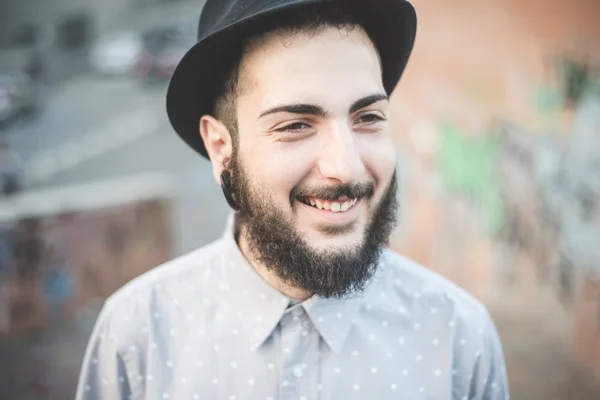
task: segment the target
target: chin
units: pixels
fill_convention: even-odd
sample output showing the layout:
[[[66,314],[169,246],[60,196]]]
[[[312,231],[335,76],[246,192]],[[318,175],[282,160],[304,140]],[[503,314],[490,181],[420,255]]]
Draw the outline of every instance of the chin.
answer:
[[[356,247],[361,245],[364,239],[364,235],[361,230],[354,228],[350,231],[344,232],[340,226],[325,226],[323,227],[319,227],[308,236],[312,247],[319,250],[331,250],[339,248],[340,249],[351,247]]]

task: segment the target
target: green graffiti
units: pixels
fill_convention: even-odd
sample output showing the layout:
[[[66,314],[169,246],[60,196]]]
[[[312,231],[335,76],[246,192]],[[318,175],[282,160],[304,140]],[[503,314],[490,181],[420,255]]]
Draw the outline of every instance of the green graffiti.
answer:
[[[541,114],[547,116],[555,116],[563,107],[563,100],[560,92],[557,88],[550,86],[540,86],[534,89],[533,100],[535,110]]]
[[[496,143],[491,135],[485,135],[475,138],[468,138],[460,132],[458,128],[449,123],[444,123],[440,126],[441,144],[438,155],[439,169],[444,185],[448,191],[465,196],[480,208],[484,218],[487,229],[494,232],[501,228],[503,221],[502,204],[493,177],[493,166]]]
[[[565,108],[572,108],[577,106],[585,97],[598,94],[600,90],[600,78],[590,65],[590,64],[584,61],[566,58],[561,58],[555,63],[554,67],[557,73],[557,81],[552,85],[539,86],[533,90],[533,101],[535,110],[543,115],[552,117]]]

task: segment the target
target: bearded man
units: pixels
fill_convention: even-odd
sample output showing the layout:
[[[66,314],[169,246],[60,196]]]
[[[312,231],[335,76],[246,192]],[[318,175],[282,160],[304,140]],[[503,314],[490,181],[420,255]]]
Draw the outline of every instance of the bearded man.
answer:
[[[213,173],[234,213],[222,238],[137,278],[109,298],[100,316],[86,353],[77,394],[77,399],[412,399],[508,399],[508,393],[502,348],[493,322],[481,304],[454,284],[386,248],[397,216],[396,152],[390,128],[390,98],[412,51],[416,29],[415,9],[405,0],[208,0],[200,17],[199,41],[183,58],[170,81],[166,109],[175,131],[191,148],[210,160]]]

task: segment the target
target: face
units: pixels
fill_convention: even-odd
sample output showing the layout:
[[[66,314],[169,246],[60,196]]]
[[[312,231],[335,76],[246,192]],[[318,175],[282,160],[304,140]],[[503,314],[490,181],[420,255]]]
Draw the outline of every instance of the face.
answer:
[[[388,100],[382,85],[380,66],[377,54],[366,34],[359,28],[349,31],[331,28],[315,36],[283,39],[279,36],[270,37],[248,53],[242,63],[246,89],[237,104],[239,136],[229,163],[234,194],[239,207],[238,217],[242,224],[242,235],[255,257],[289,283],[324,297],[341,297],[362,289],[373,273],[382,247],[387,241],[395,223],[396,199],[395,172],[396,155],[389,129]]]

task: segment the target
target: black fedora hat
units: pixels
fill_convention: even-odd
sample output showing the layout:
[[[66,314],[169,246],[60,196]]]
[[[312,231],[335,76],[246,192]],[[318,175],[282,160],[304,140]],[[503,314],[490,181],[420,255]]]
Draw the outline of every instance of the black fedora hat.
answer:
[[[207,0],[200,17],[198,33],[198,42],[184,56],[173,73],[167,93],[167,113],[174,130],[187,144],[204,157],[209,157],[199,132],[199,121],[202,115],[213,113],[215,98],[220,85],[217,78],[233,61],[240,43],[251,27],[255,28],[266,18],[277,18],[278,13],[296,8],[327,3],[337,3],[345,9],[352,11],[354,16],[369,35],[379,53],[382,64],[383,85],[388,95],[392,93],[403,72],[413,47],[416,31],[416,14],[412,5],[406,0]]]

